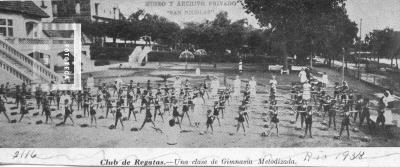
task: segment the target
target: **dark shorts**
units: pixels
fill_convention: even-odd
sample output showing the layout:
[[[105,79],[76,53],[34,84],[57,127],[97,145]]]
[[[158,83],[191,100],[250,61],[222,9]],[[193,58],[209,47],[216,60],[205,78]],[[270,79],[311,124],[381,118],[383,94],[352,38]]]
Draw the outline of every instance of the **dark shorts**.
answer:
[[[210,116],[209,118],[208,116],[206,124],[207,123],[208,124],[212,124],[213,122],[213,121]]]
[[[383,115],[379,114],[376,121],[377,124],[382,123],[384,124],[385,122],[385,117]]]

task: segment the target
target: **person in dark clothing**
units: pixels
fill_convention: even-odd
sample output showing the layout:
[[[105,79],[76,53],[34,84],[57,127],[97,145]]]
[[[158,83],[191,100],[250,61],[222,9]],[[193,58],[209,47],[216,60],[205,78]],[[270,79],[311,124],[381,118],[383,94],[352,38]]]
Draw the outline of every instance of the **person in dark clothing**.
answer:
[[[37,107],[38,110],[40,108],[41,102],[42,98],[41,100],[42,96],[41,97],[42,93],[40,86],[36,88],[35,95]]]
[[[22,97],[21,92],[19,85],[16,86],[15,99],[16,106],[18,109],[21,99],[21,95]]]
[[[53,123],[53,119],[51,117],[50,102],[46,100],[46,103],[43,104],[43,106],[46,118],[45,122],[47,125],[49,118],[51,121],[51,123]]]
[[[21,122],[24,116],[28,114],[27,106],[26,105],[26,101],[22,101],[20,108],[20,112],[21,116],[20,117],[19,122]],[[31,119],[29,117],[26,118]]]
[[[344,117],[341,124],[341,128],[339,134],[339,139],[341,138],[343,130],[346,128],[347,133],[349,140],[350,138],[349,126],[350,124],[350,113],[348,109],[347,108],[349,107],[346,107]]]
[[[152,123],[154,128],[156,127],[155,124],[152,119],[152,115],[150,110],[150,106],[148,105],[147,104],[146,109],[145,117],[144,121],[139,130],[141,130],[147,122],[151,122]]]
[[[207,132],[209,128],[211,128],[211,132],[213,132],[213,125],[212,127],[213,122],[214,118],[213,120],[214,115],[213,115],[211,110],[207,110],[207,118],[206,122]]]
[[[213,118],[213,122],[216,118],[218,120],[219,126],[221,126],[219,116],[219,111],[218,102],[217,100],[214,104],[214,109],[213,113],[214,117]]]
[[[365,120],[366,120],[369,130],[371,126],[370,118],[369,120],[370,116],[370,104],[371,106],[369,98],[365,98],[361,107],[362,109],[362,113],[360,115],[360,119],[359,126],[361,127],[364,121]]]
[[[116,130],[118,122],[119,120],[122,126],[122,129],[124,129],[123,121],[122,120],[121,105],[118,101],[117,104],[115,119],[115,124],[114,126]]]
[[[94,104],[92,102],[90,105],[90,112],[89,110],[90,118],[90,125],[92,126],[94,120],[95,124],[95,127],[97,127],[96,111],[94,108]]]
[[[6,118],[10,124],[10,120],[6,112],[5,103],[0,96],[0,113],[3,113]]]
[[[305,123],[306,125],[304,137],[308,136],[307,135],[307,133],[308,131],[311,139],[312,137],[312,130],[311,132],[312,124],[312,107],[310,106],[307,107],[307,112],[305,118]]]
[[[182,109],[181,120],[180,122],[182,123],[183,121],[183,117],[184,119],[185,113],[187,115],[189,122],[190,127],[191,125],[191,123],[189,113],[188,114],[189,109],[189,105],[187,100],[185,99],[183,103]]]
[[[89,115],[89,103],[90,105],[89,98],[87,97],[85,97],[83,104],[83,114],[85,118],[87,113],[88,117]]]
[[[130,101],[129,104],[129,108],[128,119],[129,121],[131,115],[132,113],[135,119],[135,121],[137,121],[136,114],[134,110],[134,106],[133,101]]]
[[[69,101],[67,98],[64,102],[64,111],[65,109],[64,118],[64,122],[63,120],[62,124],[65,124],[68,117],[71,121],[72,123],[73,126],[74,124],[74,122],[72,116],[72,112],[73,112],[71,108],[71,104],[70,106]]]
[[[61,97],[61,93],[58,89],[56,93],[56,98],[57,108],[59,111]]]

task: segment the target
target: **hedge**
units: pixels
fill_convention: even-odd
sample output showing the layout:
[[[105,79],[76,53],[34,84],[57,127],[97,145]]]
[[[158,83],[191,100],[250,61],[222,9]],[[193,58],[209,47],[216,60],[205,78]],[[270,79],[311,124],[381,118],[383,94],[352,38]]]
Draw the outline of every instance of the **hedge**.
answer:
[[[133,52],[134,48],[127,48],[101,47],[91,47],[91,55],[92,59],[96,59],[96,60],[100,59],[107,60],[115,60],[128,61],[129,59],[129,55]]]

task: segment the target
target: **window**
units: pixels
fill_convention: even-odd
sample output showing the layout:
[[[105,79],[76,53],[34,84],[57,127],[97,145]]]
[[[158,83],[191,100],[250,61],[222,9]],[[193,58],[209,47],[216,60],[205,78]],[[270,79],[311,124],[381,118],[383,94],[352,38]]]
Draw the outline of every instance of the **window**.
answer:
[[[10,28],[9,26],[8,31],[8,36],[13,37],[14,33],[13,35],[13,28]]]
[[[78,14],[82,13],[81,12],[81,10],[80,3],[76,3],[75,9],[75,13]]]
[[[0,35],[5,36],[13,37],[14,36],[13,27],[13,20],[9,19],[0,19]]]
[[[95,3],[95,14],[98,15],[98,11],[99,3]]]
[[[5,36],[6,36],[6,28],[4,27],[0,27],[0,35]]]

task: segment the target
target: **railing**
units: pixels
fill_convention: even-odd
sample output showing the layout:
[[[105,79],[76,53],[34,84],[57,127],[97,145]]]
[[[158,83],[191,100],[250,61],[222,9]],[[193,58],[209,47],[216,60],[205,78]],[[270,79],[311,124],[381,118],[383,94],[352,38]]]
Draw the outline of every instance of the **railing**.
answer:
[[[30,83],[33,79],[27,74],[22,71],[14,66],[13,64],[9,62],[5,62],[4,60],[0,60],[0,69],[2,69],[8,72],[12,75],[13,75],[18,78],[22,80],[22,81],[26,83]]]
[[[0,40],[0,48],[10,57],[29,69],[33,72],[33,74],[39,75],[40,78],[45,79],[49,82],[54,81],[57,83],[61,81],[61,76],[52,71],[36,60],[22,53],[16,49],[10,44],[6,41]],[[34,72],[39,71],[39,74]],[[0,38],[0,39],[4,39],[2,38]]]
[[[10,43],[15,45],[16,44],[73,44],[73,39],[65,39],[61,38],[57,39],[58,38],[53,39],[41,38],[16,38],[8,37],[4,39]]]

